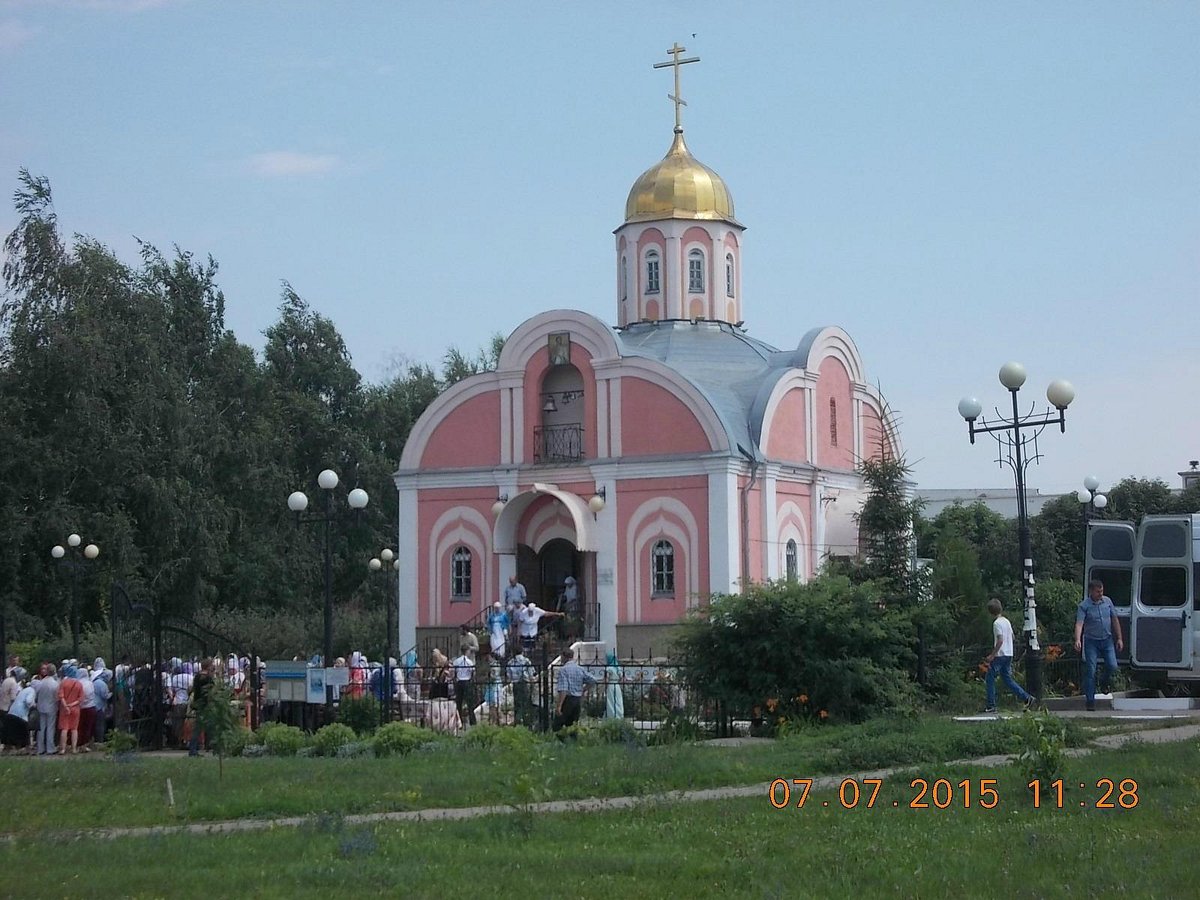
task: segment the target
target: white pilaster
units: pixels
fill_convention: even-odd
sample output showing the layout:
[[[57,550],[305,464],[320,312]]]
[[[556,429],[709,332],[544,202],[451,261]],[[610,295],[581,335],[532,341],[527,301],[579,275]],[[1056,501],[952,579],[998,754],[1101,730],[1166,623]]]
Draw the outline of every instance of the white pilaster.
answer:
[[[618,536],[617,532],[618,506],[617,481],[613,479],[597,481],[597,487],[603,487],[606,492],[606,507],[596,515],[596,529],[598,544],[595,560],[595,589],[599,615],[599,639],[607,644],[612,650],[616,648],[616,630],[618,614],[618,601],[617,586],[623,574],[618,568]]]
[[[740,540],[738,483],[736,473],[729,471],[711,472],[708,477],[709,526],[709,592],[738,593],[740,589]]]
[[[683,317],[682,275],[681,242],[678,233],[669,233],[666,239],[666,248],[662,284],[664,303],[663,317],[669,319],[678,319]]]
[[[418,493],[415,488],[399,487],[398,537],[398,557],[399,562],[397,607],[398,643],[399,652],[403,653],[416,645],[416,628],[418,621],[419,588],[418,569],[420,562],[418,558]]]

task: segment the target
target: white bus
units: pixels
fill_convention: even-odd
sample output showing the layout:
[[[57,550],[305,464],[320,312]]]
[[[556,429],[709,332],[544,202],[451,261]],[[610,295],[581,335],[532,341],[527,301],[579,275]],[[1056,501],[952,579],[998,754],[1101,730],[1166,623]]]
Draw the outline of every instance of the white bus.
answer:
[[[1121,662],[1130,666],[1137,681],[1156,684],[1172,695],[1200,694],[1200,605],[1200,515],[1147,515],[1136,529],[1130,522],[1089,521],[1086,545],[1086,580],[1099,579],[1116,607],[1126,640]]]

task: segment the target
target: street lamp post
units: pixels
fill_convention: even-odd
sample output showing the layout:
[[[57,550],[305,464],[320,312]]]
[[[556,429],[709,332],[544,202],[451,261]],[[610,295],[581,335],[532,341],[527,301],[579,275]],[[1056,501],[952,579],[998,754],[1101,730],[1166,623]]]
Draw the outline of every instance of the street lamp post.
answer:
[[[83,573],[85,566],[98,557],[100,552],[99,547],[93,543],[89,543],[81,549],[82,539],[79,534],[71,533],[66,540],[67,546],[57,545],[51,548],[51,556],[71,573],[71,604],[70,615],[72,634],[72,657],[78,660],[80,628],[78,601],[78,582]]]
[[[1098,492],[1100,484],[1098,477],[1090,475],[1083,480],[1084,489],[1077,492],[1076,496],[1081,505],[1082,515],[1082,533],[1083,541],[1081,554],[1085,595],[1088,576],[1087,569],[1087,544],[1088,522],[1107,506],[1108,500],[1104,494]]]
[[[391,548],[383,548],[377,557],[371,559],[368,564],[369,571],[383,574],[385,587],[385,605],[387,634],[384,651],[384,696],[382,705],[381,716],[384,723],[390,721],[392,701],[394,690],[393,642],[395,633],[394,613],[396,600],[395,579],[400,567],[399,562]]]
[[[324,494],[323,513],[303,515],[308,506],[308,497],[301,491],[292,492],[287,499],[288,508],[296,515],[297,525],[304,523],[315,523],[323,526],[324,611],[323,618],[323,667],[328,668],[333,658],[332,565],[331,527],[336,518],[332,495],[339,482],[338,474],[329,468],[319,472],[317,482]],[[360,488],[354,488],[347,493],[347,503],[350,509],[356,512],[365,508],[369,501],[368,493]],[[326,684],[326,709],[332,709],[332,687]]]
[[[1045,393],[1053,409],[1039,412],[1032,406],[1022,415],[1018,394],[1026,379],[1025,368],[1018,363],[1008,362],[999,370],[999,381],[1011,394],[1011,416],[996,407],[993,419],[981,418],[982,404],[973,396],[964,397],[958,404],[958,411],[968,424],[970,440],[974,445],[976,433],[990,433],[996,441],[998,449],[997,462],[1013,469],[1016,482],[1019,548],[1024,607],[1024,630],[1028,644],[1026,672],[1029,692],[1040,701],[1042,694],[1041,652],[1037,632],[1036,608],[1031,540],[1026,492],[1026,471],[1029,464],[1040,459],[1037,440],[1042,431],[1051,424],[1057,424],[1065,433],[1065,411],[1076,395],[1073,386],[1065,380],[1052,380]]]

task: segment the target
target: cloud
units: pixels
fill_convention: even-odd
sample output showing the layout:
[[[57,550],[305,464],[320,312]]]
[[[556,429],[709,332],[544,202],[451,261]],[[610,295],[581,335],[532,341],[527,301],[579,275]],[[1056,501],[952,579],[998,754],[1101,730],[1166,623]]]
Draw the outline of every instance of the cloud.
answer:
[[[0,21],[0,52],[7,52],[15,50],[27,43],[38,33],[38,29],[26,25],[16,20]]]
[[[250,170],[255,174],[264,177],[292,177],[322,175],[332,171],[341,164],[338,156],[311,154],[280,150],[253,155],[248,161]]]

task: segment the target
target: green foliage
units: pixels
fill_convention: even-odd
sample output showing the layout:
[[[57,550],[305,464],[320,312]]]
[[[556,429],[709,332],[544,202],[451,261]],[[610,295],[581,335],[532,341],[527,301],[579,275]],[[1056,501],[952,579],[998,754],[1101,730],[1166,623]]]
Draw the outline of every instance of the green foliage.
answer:
[[[104,747],[107,754],[116,755],[136,751],[139,745],[135,736],[121,729],[112,729],[108,733]]]
[[[1045,791],[1052,782],[1062,776],[1067,742],[1067,728],[1062,720],[1044,711],[1023,715],[1018,722],[1016,733],[1017,763],[1026,781],[1038,780]]]
[[[912,469],[901,459],[886,458],[881,460],[866,459],[859,464],[859,472],[867,486],[867,496],[861,508],[854,514],[859,530],[860,548],[863,554],[862,575],[880,583],[884,601],[893,605],[911,606],[917,604],[918,594],[912,564],[913,530],[914,522],[922,507],[922,501],[908,498],[908,482]]]
[[[1036,586],[1036,610],[1039,633],[1044,641],[1069,642],[1073,639],[1073,631],[1077,607],[1083,598],[1083,586],[1078,582],[1051,579],[1039,582]],[[1014,618],[1014,625],[1019,631],[1020,623]]]
[[[226,733],[218,752],[223,756],[232,757],[241,757],[246,747],[250,745],[251,731],[243,726],[239,725]]]
[[[209,747],[216,751],[220,761],[219,771],[223,778],[223,761],[226,756],[239,755],[244,746],[240,736],[240,718],[237,713],[231,690],[218,678],[210,688],[205,702],[193,704],[196,720],[194,726],[204,730]]]
[[[672,710],[668,715],[652,733],[649,739],[649,743],[654,746],[662,746],[699,741],[703,736],[699,725],[697,721],[680,710]]]
[[[355,731],[347,725],[339,723],[331,723],[320,728],[313,737],[313,745],[318,755],[329,757],[337,755],[340,748],[356,741]]]
[[[309,746],[309,738],[299,727],[277,724],[266,732],[263,741],[268,753],[275,756],[295,756],[300,750]]]
[[[804,584],[782,582],[751,586],[742,595],[716,596],[710,605],[694,611],[676,632],[675,647],[685,659],[689,683],[705,698],[721,702],[729,709],[751,710],[755,706],[772,715],[787,718],[798,715],[856,721],[882,711],[909,707],[917,703],[917,691],[906,675],[914,637],[913,621],[907,611],[885,604],[877,587],[872,583],[852,585],[847,578],[823,576]]]
[[[590,722],[587,724],[579,723],[560,730],[558,734],[561,738],[573,740],[579,746],[597,746],[611,744],[621,744],[629,746],[644,745],[648,742],[644,735],[635,728],[632,722],[626,719],[604,719]]]
[[[379,725],[381,714],[381,708],[379,703],[373,696],[364,695],[359,697],[343,697],[339,702],[337,713],[337,720],[350,728],[355,733],[359,735],[371,735]]]
[[[531,731],[521,726],[509,727],[483,723],[467,731],[463,739],[464,745],[469,748],[506,750],[523,748],[532,745],[537,740]]]
[[[407,722],[393,722],[383,726],[376,731],[373,738],[374,753],[377,757],[398,756],[406,755],[423,745],[444,740],[442,735]]]

